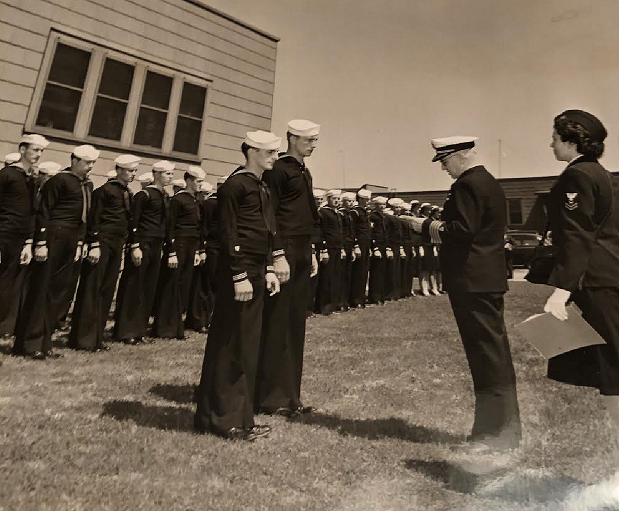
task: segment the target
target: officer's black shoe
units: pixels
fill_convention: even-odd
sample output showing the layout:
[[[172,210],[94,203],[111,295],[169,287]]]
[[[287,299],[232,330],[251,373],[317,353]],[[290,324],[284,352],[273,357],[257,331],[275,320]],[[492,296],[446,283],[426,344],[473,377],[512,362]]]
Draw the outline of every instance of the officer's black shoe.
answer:
[[[64,357],[64,355],[60,353],[56,352],[52,350],[47,350],[49,351],[45,352],[45,357],[48,358],[55,359]]]
[[[258,437],[268,436],[270,433],[272,429],[269,425],[255,425],[252,427],[247,429],[250,433]]]

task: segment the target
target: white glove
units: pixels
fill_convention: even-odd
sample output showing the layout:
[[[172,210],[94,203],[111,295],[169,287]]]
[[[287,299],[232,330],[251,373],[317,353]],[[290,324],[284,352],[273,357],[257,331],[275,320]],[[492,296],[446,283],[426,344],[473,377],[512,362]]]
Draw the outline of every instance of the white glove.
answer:
[[[544,312],[549,312],[559,320],[564,321],[568,319],[568,314],[565,306],[571,295],[570,291],[559,288],[555,288],[553,294],[548,299],[544,307]]]

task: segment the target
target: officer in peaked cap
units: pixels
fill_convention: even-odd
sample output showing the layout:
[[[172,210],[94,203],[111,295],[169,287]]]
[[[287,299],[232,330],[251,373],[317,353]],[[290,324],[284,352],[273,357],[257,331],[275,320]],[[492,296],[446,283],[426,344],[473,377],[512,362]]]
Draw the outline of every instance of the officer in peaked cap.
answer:
[[[122,154],[115,159],[114,177],[93,192],[92,201],[87,224],[86,243],[88,247],[88,252],[82,266],[72,319],[68,345],[74,349],[97,352],[107,351],[104,341],[104,331],[119,276],[124,246],[126,242],[130,219],[132,195],[128,187],[135,177],[141,158],[130,154]]]
[[[288,148],[263,178],[270,190],[277,224],[273,256],[276,273],[282,285],[280,293],[266,299],[264,312],[262,353],[258,373],[257,396],[257,408],[264,412],[287,415],[312,412],[313,408],[304,405],[301,399],[301,385],[304,352],[307,296],[311,277],[318,272],[318,263],[312,245],[312,236],[320,221],[317,208],[312,195],[313,186],[311,173],[304,162],[317,147],[320,125],[308,120],[296,119],[288,123],[287,136]]]
[[[36,215],[36,226],[34,238],[35,247],[34,262],[23,309],[18,321],[15,348],[16,353],[37,358],[54,358],[59,356],[52,351],[51,336],[72,299],[77,281],[74,274],[74,265],[81,260],[83,239],[86,232],[86,224],[90,209],[93,186],[88,176],[99,156],[99,151],[91,145],[81,145],[74,148],[71,155],[71,166],[48,180],[42,190],[41,203]]]
[[[462,448],[466,451],[480,453],[514,448],[519,445],[521,433],[515,374],[503,316],[504,312],[503,296],[507,289],[505,256],[503,246],[506,218],[505,196],[497,180],[476,160],[475,137],[451,137],[431,140],[436,153],[434,159],[454,180],[444,207],[442,220],[426,219],[415,224],[426,240],[441,244],[440,256],[444,282],[461,336],[473,379],[475,395],[475,418],[471,434]]]

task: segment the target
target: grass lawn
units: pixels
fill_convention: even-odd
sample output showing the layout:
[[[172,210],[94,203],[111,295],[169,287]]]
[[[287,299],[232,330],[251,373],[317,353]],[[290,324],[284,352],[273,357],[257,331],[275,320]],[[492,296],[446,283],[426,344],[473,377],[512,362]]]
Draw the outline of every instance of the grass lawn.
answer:
[[[506,298],[506,316],[516,368],[523,429],[523,447],[514,455],[486,460],[467,458],[450,450],[449,446],[464,439],[472,423],[472,384],[447,297],[415,298],[329,317],[315,317],[308,321],[304,382],[304,402],[318,407],[320,412],[296,421],[259,416],[274,427],[271,436],[251,444],[230,443],[212,436],[193,434],[193,386],[199,378],[206,336],[192,333],[186,342],[160,340],[151,345],[131,346],[111,344],[111,351],[97,355],[60,348],[65,358],[40,362],[7,356],[11,341],[0,341],[0,472],[0,511],[59,510],[185,510],[309,510],[316,511],[345,510],[492,510],[619,509],[619,475],[615,475],[619,451],[610,422],[595,390],[565,386],[545,379],[545,361],[514,332],[513,326],[542,308],[548,289],[514,281]],[[616,507],[603,507],[596,499],[614,494]]]

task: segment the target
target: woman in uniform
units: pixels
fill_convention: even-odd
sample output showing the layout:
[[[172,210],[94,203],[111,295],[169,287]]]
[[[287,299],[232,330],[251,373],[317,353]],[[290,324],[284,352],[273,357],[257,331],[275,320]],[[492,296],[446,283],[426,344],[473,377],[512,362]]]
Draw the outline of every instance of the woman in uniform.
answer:
[[[562,320],[567,319],[566,303],[572,301],[581,309],[583,317],[605,340],[607,344],[591,346],[571,351],[550,359],[548,366],[548,377],[568,384],[589,386],[598,388],[615,423],[619,427],[619,205],[613,200],[615,184],[613,176],[597,161],[604,151],[604,143],[607,133],[601,122],[592,114],[579,110],[567,110],[554,119],[551,147],[557,160],[569,162],[551,189],[547,205],[549,228],[553,234],[553,244],[557,249],[557,261],[547,283],[555,288],[543,309]]]

